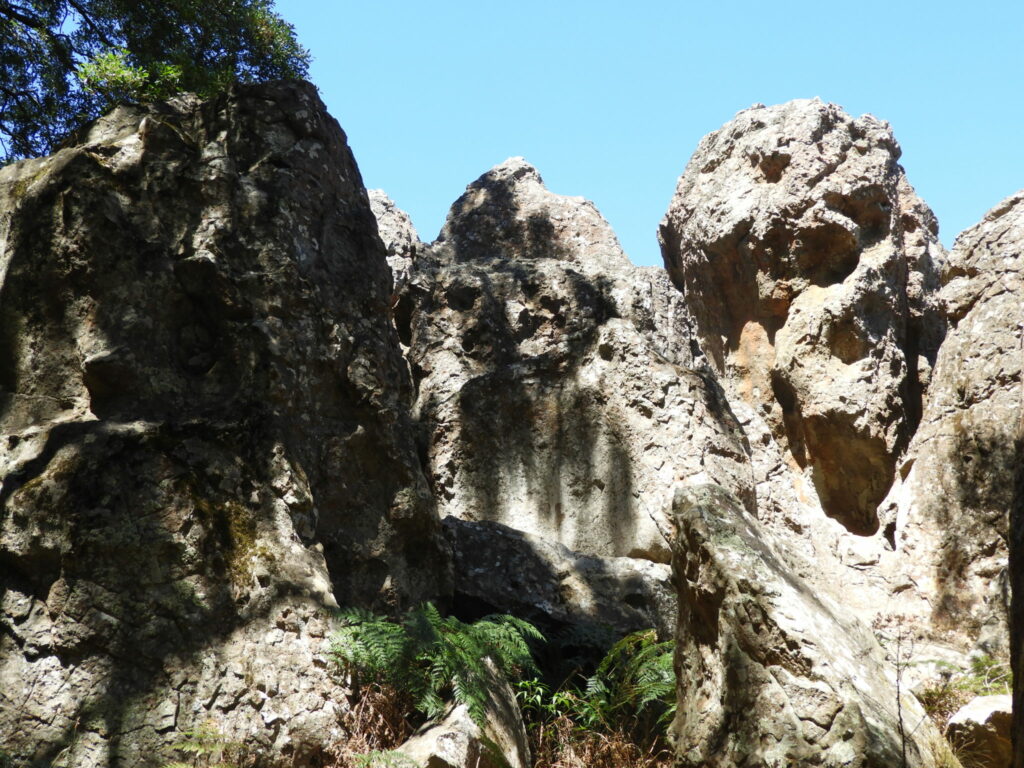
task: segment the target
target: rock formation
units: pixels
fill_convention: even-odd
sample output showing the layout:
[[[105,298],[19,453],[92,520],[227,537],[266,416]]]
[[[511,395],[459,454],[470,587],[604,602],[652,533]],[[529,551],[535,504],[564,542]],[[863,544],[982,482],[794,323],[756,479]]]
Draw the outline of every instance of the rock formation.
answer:
[[[703,141],[684,172],[659,233],[668,270],[633,267],[592,203],[548,192],[535,168],[513,157],[467,186],[433,244],[421,243],[409,217],[381,192],[366,193],[341,131],[307,84],[244,86],[205,103],[186,96],[155,107],[120,107],[53,156],[0,168],[0,729],[0,741],[15,760],[95,766],[160,765],[167,747],[206,720],[269,758],[311,765],[343,738],[348,692],[324,656],[332,611],[339,603],[390,610],[433,598],[466,618],[503,610],[559,630],[619,634],[649,626],[676,636],[680,710],[674,726],[679,765],[935,766],[956,764],[909,693],[919,662],[883,639],[909,639],[957,662],[972,648],[1004,657],[1009,589],[1020,556],[1024,493],[1017,444],[1021,405],[1021,268],[1024,196],[1011,197],[960,238],[948,258],[936,240],[936,220],[907,183],[889,126],[813,100],[747,110]],[[485,757],[484,739],[501,742],[494,727],[474,730],[457,708],[408,743],[406,753],[458,766]],[[1010,615],[1020,700],[1024,605]],[[521,728],[511,728],[507,752],[526,765]],[[501,721],[516,722],[514,700],[505,694]]]
[[[934,299],[942,257],[934,216],[913,192],[897,162],[900,151],[887,125],[869,116],[852,119],[834,105],[804,100],[769,108],[755,105],[703,140],[683,173],[659,234],[666,266],[694,314],[698,337],[739,414],[740,403],[751,409],[751,419],[763,419],[795,468],[801,495],[815,494],[826,512],[856,534],[871,534],[878,528],[876,509],[890,487],[896,461],[916,428],[923,384],[944,332]]]
[[[302,763],[343,735],[338,724],[345,693],[329,674],[324,654],[331,609],[341,602],[396,607],[446,592],[447,560],[430,494],[420,470],[409,419],[410,380],[387,314],[391,280],[368,200],[343,133],[308,84],[239,87],[208,103],[185,97],[154,108],[119,108],[54,156],[0,169],[0,614],[0,743],[15,761],[94,766],[159,766],[173,757],[162,749],[210,717],[224,737]]]
[[[886,768],[890,766],[938,766],[949,755],[940,735],[914,697],[894,684],[893,666],[867,627],[830,598],[795,576],[794,555],[772,546],[770,534],[719,486],[699,486],[679,490],[676,499],[677,540],[673,565],[680,597],[676,660],[680,700],[673,731],[680,766],[696,768],[817,765]]]
[[[588,201],[548,193],[534,167],[517,157],[496,167],[477,180],[453,206],[437,242],[419,252],[396,314],[418,388],[416,412],[424,427],[430,478],[442,515],[499,522],[589,555],[638,557],[668,562],[667,526],[671,484],[698,480],[721,483],[753,506],[746,445],[715,379],[693,366],[688,316],[662,274],[632,267],[604,219]]]
[[[907,595],[908,609],[933,628],[977,644],[988,653],[1001,657],[1007,655],[1009,599],[1008,543],[1009,517],[1020,476],[1018,447],[1022,408],[1022,330],[1024,326],[1024,195],[1019,194],[1000,203],[982,222],[959,235],[950,256],[941,296],[950,327],[935,365],[920,427],[900,468],[900,480],[890,496],[905,578],[916,586]]]
[[[976,697],[955,713],[949,722],[948,731],[951,743],[958,748],[962,760],[965,764],[976,765],[982,768],[1008,768],[1012,763],[1011,724],[1012,720],[1011,695],[990,695]]]

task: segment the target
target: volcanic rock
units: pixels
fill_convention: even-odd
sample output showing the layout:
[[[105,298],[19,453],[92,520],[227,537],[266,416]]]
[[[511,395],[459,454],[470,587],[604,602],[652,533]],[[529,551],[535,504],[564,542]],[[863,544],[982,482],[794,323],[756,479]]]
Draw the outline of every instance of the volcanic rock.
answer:
[[[328,618],[338,603],[401,607],[446,592],[447,560],[430,494],[420,469],[408,414],[411,383],[387,314],[391,288],[385,254],[347,139],[308,83],[241,86],[205,103],[186,96],[157,107],[120,107],[55,155],[0,168],[0,436],[0,742],[16,762],[127,766],[163,764],[172,758],[165,750],[209,718],[225,739],[301,764],[344,735],[338,723],[346,700],[325,659]]]
[[[897,458],[909,442],[919,418],[924,373],[934,360],[945,329],[934,299],[943,256],[933,215],[914,193],[897,161],[900,151],[887,124],[869,116],[853,119],[834,105],[801,99],[777,107],[754,106],[703,139],[681,178],[659,234],[666,265],[695,319],[696,335],[740,416],[740,402],[750,407],[748,421],[764,420],[765,428],[755,428],[773,436],[800,478],[782,478],[796,496],[815,495],[825,511],[856,534],[872,534],[879,528],[875,510],[891,486]]]

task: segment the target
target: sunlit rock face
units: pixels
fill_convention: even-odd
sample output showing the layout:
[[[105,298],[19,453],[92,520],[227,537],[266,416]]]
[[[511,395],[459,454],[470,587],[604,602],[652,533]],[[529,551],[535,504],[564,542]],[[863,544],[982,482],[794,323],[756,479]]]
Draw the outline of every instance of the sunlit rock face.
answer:
[[[417,387],[416,413],[424,428],[423,442],[430,479],[441,513],[465,519],[494,521],[590,555],[635,557],[668,562],[669,514],[673,483],[701,480],[724,484],[752,507],[754,501],[746,444],[718,383],[694,358],[690,322],[680,297],[661,270],[633,268],[605,220],[589,201],[549,193],[534,167],[515,157],[480,177],[453,206],[438,240],[420,250],[395,313]]]
[[[15,763],[114,766],[161,765],[174,757],[163,749],[209,718],[224,739],[303,765],[343,736],[340,719],[348,701],[325,661],[329,617],[338,603],[403,606],[446,591],[447,562],[439,525],[416,452],[408,409],[412,386],[389,317],[390,275],[360,175],[341,131],[308,84],[240,87],[206,103],[185,97],[155,108],[119,108],[54,156],[0,169],[0,743]]]
[[[881,648],[871,630],[826,591],[797,575],[809,568],[800,555],[778,545],[774,536],[719,486],[680,487],[675,499],[676,544],[673,569],[680,600],[675,659],[679,694],[677,715],[672,727],[678,765],[687,768],[734,768],[775,765],[880,768],[895,766],[943,766],[956,764],[934,724],[927,718],[919,702],[896,682],[899,675],[891,655]]]
[[[876,509],[891,485],[897,457],[906,447],[919,419],[923,384],[945,330],[935,299],[943,255],[933,214],[915,195],[897,161],[900,152],[887,124],[869,116],[853,119],[834,105],[804,99],[773,107],[754,106],[703,139],[682,176],[659,233],[665,263],[695,319],[696,335],[729,394],[742,421],[762,422],[808,487],[796,495],[815,495],[827,513],[856,534],[871,534],[879,527]]]
[[[1007,653],[1010,586],[1008,544],[1011,510],[1019,500],[1022,387],[1021,336],[1024,320],[1024,196],[1021,192],[999,204],[978,224],[961,233],[952,250],[941,296],[950,327],[935,364],[920,426],[900,470],[900,476],[882,512],[895,519],[897,544],[904,555],[906,580],[914,583],[924,603],[918,609],[936,627],[974,642],[986,652],[1002,658]]]

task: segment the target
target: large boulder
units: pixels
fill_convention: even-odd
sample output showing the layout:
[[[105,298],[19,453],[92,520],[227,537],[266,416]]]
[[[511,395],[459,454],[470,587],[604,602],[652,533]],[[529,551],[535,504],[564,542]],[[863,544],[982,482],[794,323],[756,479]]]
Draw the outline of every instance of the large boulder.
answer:
[[[1008,695],[989,695],[975,697],[954,714],[948,723],[947,736],[958,752],[965,768],[1010,768],[1012,761],[1011,727],[1012,719],[1012,697]]]
[[[872,534],[880,527],[875,510],[891,485],[897,459],[917,427],[924,382],[943,335],[943,322],[934,300],[942,256],[934,216],[915,195],[897,161],[900,153],[888,125],[869,116],[853,119],[836,106],[815,100],[800,100],[774,107],[754,106],[703,139],[680,180],[659,232],[665,264],[695,317],[696,336],[730,396],[735,412],[746,404],[755,429],[783,447],[789,467],[778,473],[775,495],[816,503],[855,534]],[[759,463],[779,466],[770,456]]]
[[[941,294],[950,328],[936,361],[920,425],[883,512],[894,519],[904,581],[915,586],[905,594],[906,609],[936,629],[954,635],[965,646],[979,645],[985,652],[1005,658],[1008,650],[1010,582],[1008,559],[1009,516],[1021,476],[1019,446],[1022,400],[1022,334],[1024,323],[1024,192],[997,205],[979,224],[960,234],[949,257],[949,268]]]
[[[205,104],[186,96],[156,107],[120,107],[53,156],[0,169],[0,655],[0,742],[15,762],[85,766],[152,766],[169,761],[165,748],[209,718],[224,738],[302,765],[338,737],[344,690],[331,678],[325,658],[328,615],[339,601],[383,608],[410,604],[446,591],[447,560],[429,490],[421,473],[408,414],[411,385],[387,311],[391,287],[385,255],[359,174],[343,134],[308,83],[240,86]]]
[[[796,575],[806,569],[799,556],[777,545],[775,537],[722,488],[710,485],[678,489],[675,511],[678,531],[673,566],[679,597],[676,661],[678,710],[672,731],[679,766],[697,768],[813,765],[854,768],[955,765],[938,732],[900,678],[907,659],[898,646],[888,658],[868,628],[836,602]]]
[[[684,301],[661,270],[633,268],[607,223],[589,201],[549,193],[535,168],[514,157],[475,180],[452,208],[437,242],[418,250],[409,281],[395,313],[418,387],[416,413],[425,427],[424,450],[440,513],[468,520],[490,520],[556,542],[583,554],[669,561],[671,486],[676,482],[719,482],[754,507],[747,445],[720,386],[707,369],[694,341]]]
[[[613,638],[654,627],[663,639],[673,635],[676,617],[676,597],[669,565],[625,557],[599,557],[571,551],[563,545],[489,521],[468,522],[449,515],[442,524],[452,550],[454,603],[457,612],[475,617],[495,612],[508,613],[524,618],[545,629],[574,637]]]

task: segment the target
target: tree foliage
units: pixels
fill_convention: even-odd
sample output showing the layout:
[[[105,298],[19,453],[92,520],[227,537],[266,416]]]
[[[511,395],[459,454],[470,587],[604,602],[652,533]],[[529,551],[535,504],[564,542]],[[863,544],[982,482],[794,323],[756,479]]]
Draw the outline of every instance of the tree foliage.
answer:
[[[273,0],[0,0],[0,159],[5,161],[42,154],[50,150],[69,132],[119,102],[165,98],[179,91],[192,91],[208,97],[236,81],[246,82],[306,76],[310,54],[297,43],[293,28],[273,11]]]

